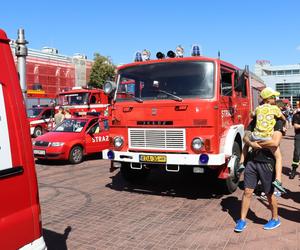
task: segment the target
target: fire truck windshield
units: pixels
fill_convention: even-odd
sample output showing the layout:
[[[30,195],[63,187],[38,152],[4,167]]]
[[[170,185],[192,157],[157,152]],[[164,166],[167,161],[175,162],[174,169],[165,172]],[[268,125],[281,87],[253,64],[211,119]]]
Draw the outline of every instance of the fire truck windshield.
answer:
[[[118,91],[116,97],[118,101],[128,101],[131,99],[138,98],[141,100],[147,100],[170,99],[177,101],[181,101],[187,98],[200,98],[205,99],[212,98],[214,91],[214,64],[210,62],[188,61],[180,62],[168,62],[151,64],[135,66],[123,69],[119,71]]]
[[[81,92],[81,93],[64,94],[60,94],[59,97],[59,101],[58,99],[59,105],[84,105],[88,103],[88,99],[89,93],[85,92]]]
[[[31,109],[27,109],[27,117],[31,118],[35,118],[36,117],[41,113],[43,109],[41,108],[29,108]]]

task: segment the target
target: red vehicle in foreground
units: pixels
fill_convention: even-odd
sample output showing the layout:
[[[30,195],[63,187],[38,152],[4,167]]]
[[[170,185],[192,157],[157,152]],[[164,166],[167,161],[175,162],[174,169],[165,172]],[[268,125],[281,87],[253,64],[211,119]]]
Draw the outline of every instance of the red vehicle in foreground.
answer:
[[[44,250],[46,247],[42,234],[41,212],[40,207],[37,180],[29,130],[29,125],[26,114],[26,110],[14,61],[12,56],[8,38],[3,30],[0,30],[0,123],[0,129],[1,133],[0,140],[0,195],[1,199],[0,212],[0,249],[7,250],[23,249],[30,250]]]
[[[154,167],[161,167],[167,171],[176,173],[183,169],[188,170],[196,174],[206,174],[212,171],[224,186],[223,191],[231,193],[236,190],[239,180],[239,174],[237,170],[243,142],[244,130],[250,119],[249,113],[253,106],[253,93],[259,94],[259,91],[252,91],[248,69],[241,70],[235,66],[218,58],[210,58],[202,56],[180,57],[171,57],[174,53],[168,53],[169,58],[143,61],[124,65],[118,68],[117,82],[107,82],[104,87],[105,92],[113,97],[111,110],[110,139],[110,149],[103,153],[104,158],[111,159],[112,169],[121,167],[121,174],[129,181],[142,181]]]
[[[74,164],[80,163],[85,155],[96,153],[100,153],[109,146],[109,133],[108,122],[106,118],[100,118],[93,116],[85,116],[87,117],[82,117],[66,119],[51,131],[45,134],[40,136],[33,140],[33,152],[35,157],[41,160],[67,160]]]
[[[35,105],[31,108],[27,109],[27,116],[30,123],[30,134],[34,137],[35,137],[39,136],[48,131],[52,129],[53,123],[54,111],[55,113],[54,107],[39,105]]]

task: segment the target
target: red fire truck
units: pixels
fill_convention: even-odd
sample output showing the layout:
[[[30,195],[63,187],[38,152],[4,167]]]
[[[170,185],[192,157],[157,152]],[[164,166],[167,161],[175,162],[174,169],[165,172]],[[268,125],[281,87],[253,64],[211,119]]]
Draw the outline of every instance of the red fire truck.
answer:
[[[223,184],[227,192],[235,192],[239,182],[238,165],[241,152],[244,129],[249,120],[249,112],[252,108],[252,92],[247,68],[241,70],[235,66],[222,60],[202,56],[180,57],[173,57],[174,53],[168,53],[169,58],[165,58],[160,54],[160,60],[148,60],[124,65],[118,68],[117,81],[104,83],[104,91],[113,97],[111,110],[110,133],[110,149],[103,152],[103,157],[111,160],[112,169],[121,167],[121,174],[129,181],[143,180],[154,167],[162,167],[171,172],[178,172],[183,169],[202,174],[213,171]]]
[[[54,106],[42,105],[33,105],[31,108],[27,109],[27,115],[30,125],[30,134],[34,137],[40,136],[41,135],[45,132],[50,130],[53,126],[54,108]]]
[[[46,249],[45,243],[42,236],[41,215],[36,174],[29,131],[29,126],[26,115],[25,107],[17,73],[9,44],[9,40],[3,30],[0,30],[0,128],[1,133],[0,142],[0,195],[1,199],[0,220],[0,248],[8,250],[13,249],[34,249],[39,250]]]
[[[88,88],[78,87],[74,87],[70,90],[64,91],[59,93],[58,98],[58,106],[55,107],[57,111],[60,105],[64,108],[68,108],[72,114],[77,113],[80,115],[86,114],[88,112],[99,112],[103,114],[101,115],[107,116],[108,108],[108,98],[102,89]]]

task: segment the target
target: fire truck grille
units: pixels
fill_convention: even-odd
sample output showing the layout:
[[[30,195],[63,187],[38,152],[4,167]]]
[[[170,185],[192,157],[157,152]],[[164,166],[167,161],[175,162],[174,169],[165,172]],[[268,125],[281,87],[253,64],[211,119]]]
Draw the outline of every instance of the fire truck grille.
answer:
[[[185,129],[141,129],[136,128],[128,130],[129,138],[129,149],[148,149],[169,150],[186,150],[186,140]]]
[[[43,141],[36,141],[35,144],[35,146],[39,146],[46,147],[48,146],[49,142]]]

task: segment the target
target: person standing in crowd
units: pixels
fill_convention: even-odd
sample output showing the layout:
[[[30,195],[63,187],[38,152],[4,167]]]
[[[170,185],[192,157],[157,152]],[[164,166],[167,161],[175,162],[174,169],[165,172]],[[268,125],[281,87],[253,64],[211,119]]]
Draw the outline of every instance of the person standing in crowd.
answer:
[[[72,116],[70,112],[69,108],[65,108],[65,113],[64,118],[67,119],[71,118]]]
[[[296,175],[296,174],[300,159],[300,114],[299,103],[297,103],[297,108],[294,114],[293,113],[292,124],[294,127],[295,134],[294,141],[294,148],[292,165],[291,166],[292,168],[290,173],[289,176],[290,179],[294,179]]]
[[[283,127],[283,121],[278,119],[274,127],[274,132],[271,140],[261,141],[251,141],[251,131],[253,131],[256,125],[256,119],[253,119],[246,131],[243,139],[246,145],[247,145],[253,149],[247,155],[247,162],[244,174],[244,192],[242,200],[241,212],[241,216],[236,225],[234,231],[237,232],[243,232],[247,225],[246,218],[250,205],[252,195],[257,185],[258,181],[261,181],[263,189],[267,197],[272,216],[270,220],[262,227],[266,230],[276,229],[281,223],[278,217],[278,207],[276,198],[274,194],[274,187],[272,184],[275,178],[275,159],[274,155],[270,149],[273,149],[279,147],[282,137],[284,128]]]
[[[58,110],[58,114],[57,112],[54,116],[55,127],[56,126],[58,125],[64,120],[63,107],[60,106]]]

